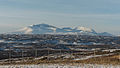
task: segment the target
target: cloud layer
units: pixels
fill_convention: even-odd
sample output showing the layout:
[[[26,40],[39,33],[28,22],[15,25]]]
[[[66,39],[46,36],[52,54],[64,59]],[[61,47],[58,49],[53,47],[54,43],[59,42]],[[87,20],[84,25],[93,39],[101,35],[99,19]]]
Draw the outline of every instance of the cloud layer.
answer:
[[[114,34],[120,34],[120,30],[119,32],[120,26],[119,28],[120,22],[120,7],[119,9],[120,4],[120,0],[1,0],[0,3],[0,33],[11,31],[18,29],[22,27],[27,26],[32,24],[45,23],[62,27],[63,26],[73,26],[71,27],[78,26],[84,26],[95,29],[98,31],[102,32],[107,31]]]

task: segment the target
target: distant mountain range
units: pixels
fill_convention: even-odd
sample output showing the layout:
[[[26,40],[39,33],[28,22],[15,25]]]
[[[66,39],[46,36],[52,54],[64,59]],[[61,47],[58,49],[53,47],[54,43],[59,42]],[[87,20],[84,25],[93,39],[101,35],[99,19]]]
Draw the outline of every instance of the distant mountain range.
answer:
[[[25,27],[21,29],[11,33],[14,34],[72,34],[85,35],[95,35],[108,36],[112,36],[112,34],[105,32],[101,33],[97,33],[95,30],[88,28],[79,26],[74,28],[68,27],[61,28],[46,24],[38,24],[34,25],[31,25],[27,27]]]

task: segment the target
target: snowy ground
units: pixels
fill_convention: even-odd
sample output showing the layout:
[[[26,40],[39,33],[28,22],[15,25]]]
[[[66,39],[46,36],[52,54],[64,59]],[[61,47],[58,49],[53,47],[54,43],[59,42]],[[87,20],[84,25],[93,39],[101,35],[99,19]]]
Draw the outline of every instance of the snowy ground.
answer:
[[[75,66],[71,65],[49,65],[43,64],[45,65],[12,65],[0,66],[0,68],[120,68],[120,65],[116,66],[110,65],[95,65],[89,64],[85,64],[75,65],[77,66],[73,65]]]
[[[113,55],[115,53],[110,53],[112,54],[107,54],[99,55],[95,55],[85,56],[81,58],[77,58],[73,60],[84,60],[97,57],[106,56]]]

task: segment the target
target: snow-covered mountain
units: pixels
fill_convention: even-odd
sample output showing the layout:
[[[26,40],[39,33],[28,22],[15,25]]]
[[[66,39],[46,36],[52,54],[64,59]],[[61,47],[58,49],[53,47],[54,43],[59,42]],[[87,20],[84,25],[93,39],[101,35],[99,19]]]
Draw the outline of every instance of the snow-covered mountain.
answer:
[[[113,35],[106,32],[101,33],[97,33],[95,30],[88,28],[79,26],[74,28],[67,27],[61,28],[56,27],[51,25],[45,24],[39,24],[35,25],[31,25],[22,29],[18,30],[14,32],[11,33],[18,34],[73,34],[86,35],[98,35],[107,36],[111,36]]]

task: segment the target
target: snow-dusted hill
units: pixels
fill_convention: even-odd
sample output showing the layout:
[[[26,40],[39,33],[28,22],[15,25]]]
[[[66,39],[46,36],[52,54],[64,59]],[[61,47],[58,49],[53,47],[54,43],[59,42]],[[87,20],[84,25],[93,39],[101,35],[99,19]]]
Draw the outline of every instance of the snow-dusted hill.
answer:
[[[86,35],[99,35],[108,36],[112,36],[112,35],[106,32],[102,33],[98,33],[94,30],[89,28],[79,26],[74,28],[67,27],[61,28],[46,24],[35,24],[37,25],[32,25],[24,28],[16,31],[11,33],[18,34],[73,34]]]

